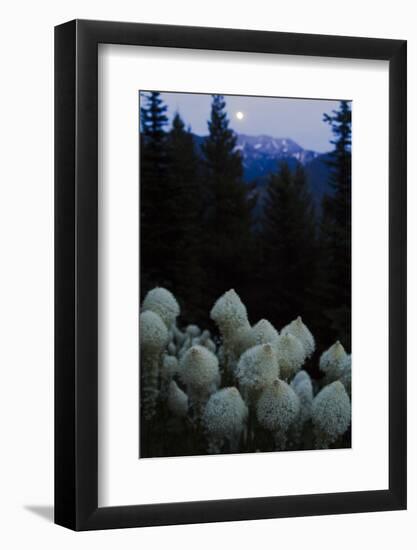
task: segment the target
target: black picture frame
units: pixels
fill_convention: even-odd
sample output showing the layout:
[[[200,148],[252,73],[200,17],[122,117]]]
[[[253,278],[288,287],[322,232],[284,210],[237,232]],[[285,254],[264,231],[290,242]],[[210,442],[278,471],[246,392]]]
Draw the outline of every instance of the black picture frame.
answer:
[[[394,510],[406,509],[406,113],[406,40],[394,40],[210,28],[204,28],[96,21],[74,20],[55,27],[55,523],[76,530],[86,530],[270,518]],[[104,43],[279,54],[381,60],[389,61],[389,489],[327,494],[315,494],[113,507],[98,507],[98,313],[98,45]]]

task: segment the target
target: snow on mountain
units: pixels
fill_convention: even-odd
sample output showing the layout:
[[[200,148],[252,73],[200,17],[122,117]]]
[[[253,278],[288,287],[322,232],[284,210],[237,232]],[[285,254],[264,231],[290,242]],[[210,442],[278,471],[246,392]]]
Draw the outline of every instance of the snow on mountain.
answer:
[[[256,178],[257,173],[266,173],[276,169],[279,161],[294,159],[304,165],[318,156],[316,152],[304,149],[294,141],[288,138],[275,138],[266,135],[252,136],[238,133],[236,150],[241,151],[245,173],[245,179],[250,180]]]
[[[268,174],[278,171],[280,163],[286,162],[292,171],[299,163],[304,167],[307,177],[307,181],[315,203],[319,209],[323,195],[330,192],[329,177],[328,153],[323,154],[304,149],[290,138],[276,138],[266,135],[251,136],[244,134],[237,134],[237,143],[235,149],[241,153],[244,172],[244,181],[255,183],[255,192],[261,195],[265,190]],[[205,137],[195,135],[196,144],[200,147]]]

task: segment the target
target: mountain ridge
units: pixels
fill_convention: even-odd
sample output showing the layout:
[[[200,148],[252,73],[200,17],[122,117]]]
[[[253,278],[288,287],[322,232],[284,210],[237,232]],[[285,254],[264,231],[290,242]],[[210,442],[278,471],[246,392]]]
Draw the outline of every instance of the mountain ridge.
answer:
[[[264,195],[269,174],[276,172],[279,168],[280,163],[286,162],[292,171],[300,164],[304,167],[308,186],[316,207],[320,212],[322,200],[325,194],[331,194],[332,190],[329,182],[330,178],[330,167],[328,163],[331,152],[321,153],[301,147],[297,142],[290,138],[278,138],[263,134],[253,136],[246,134],[236,133],[237,139],[236,149],[242,153],[243,175],[245,183],[254,185],[260,198]],[[207,136],[193,135],[195,141],[199,148]]]

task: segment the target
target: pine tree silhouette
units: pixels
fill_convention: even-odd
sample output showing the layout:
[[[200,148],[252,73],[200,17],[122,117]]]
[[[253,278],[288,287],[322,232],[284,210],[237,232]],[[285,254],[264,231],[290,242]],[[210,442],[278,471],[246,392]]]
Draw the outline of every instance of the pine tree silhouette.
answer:
[[[326,315],[337,338],[341,340],[346,349],[350,350],[351,344],[351,106],[349,101],[341,101],[339,109],[330,115],[324,114],[324,121],[330,124],[334,137],[333,143],[335,147],[330,158],[331,176],[330,182],[333,192],[323,198],[323,211],[321,229],[321,239],[322,243],[324,284],[322,295]]]
[[[169,285],[168,275],[165,271],[165,266],[168,260],[166,256],[168,249],[167,240],[170,226],[165,222],[169,222],[170,203],[173,199],[168,184],[169,155],[166,128],[168,124],[168,119],[166,115],[167,108],[164,104],[159,92],[140,93],[140,124],[141,128],[140,143],[140,186],[141,260],[141,291],[142,297],[152,285]]]
[[[205,209],[203,221],[205,226],[206,272],[209,276],[210,300],[233,287],[242,291],[248,274],[250,255],[250,210],[246,194],[247,190],[242,179],[243,170],[240,152],[236,150],[236,135],[229,127],[229,121],[227,117],[225,99],[220,95],[213,95],[210,119],[208,123],[209,134],[202,145],[202,152],[204,157]]]
[[[310,324],[314,319],[314,299],[316,272],[316,222],[313,204],[306,182],[305,174],[301,164],[297,166],[295,173],[291,173],[287,163],[283,163],[277,173],[270,175],[265,203],[263,230],[261,234],[264,253],[263,262],[264,298],[263,303],[268,311],[265,315],[279,327],[301,314]]]
[[[206,318],[206,312],[202,311],[201,303],[204,286],[204,271],[202,265],[201,237],[202,191],[199,176],[199,161],[196,150],[193,136],[190,130],[186,130],[185,125],[179,113],[175,113],[168,139],[171,162],[169,176],[174,199],[172,203],[172,225],[171,246],[172,256],[169,268],[172,272],[173,289],[180,300],[183,320],[188,323],[196,323]]]

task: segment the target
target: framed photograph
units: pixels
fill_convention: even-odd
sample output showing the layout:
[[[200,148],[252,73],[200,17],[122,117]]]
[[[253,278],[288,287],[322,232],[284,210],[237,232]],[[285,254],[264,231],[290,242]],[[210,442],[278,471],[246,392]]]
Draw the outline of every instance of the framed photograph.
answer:
[[[55,523],[76,530],[86,530],[406,509],[406,41],[395,40],[75,20],[55,28],[55,320]]]

